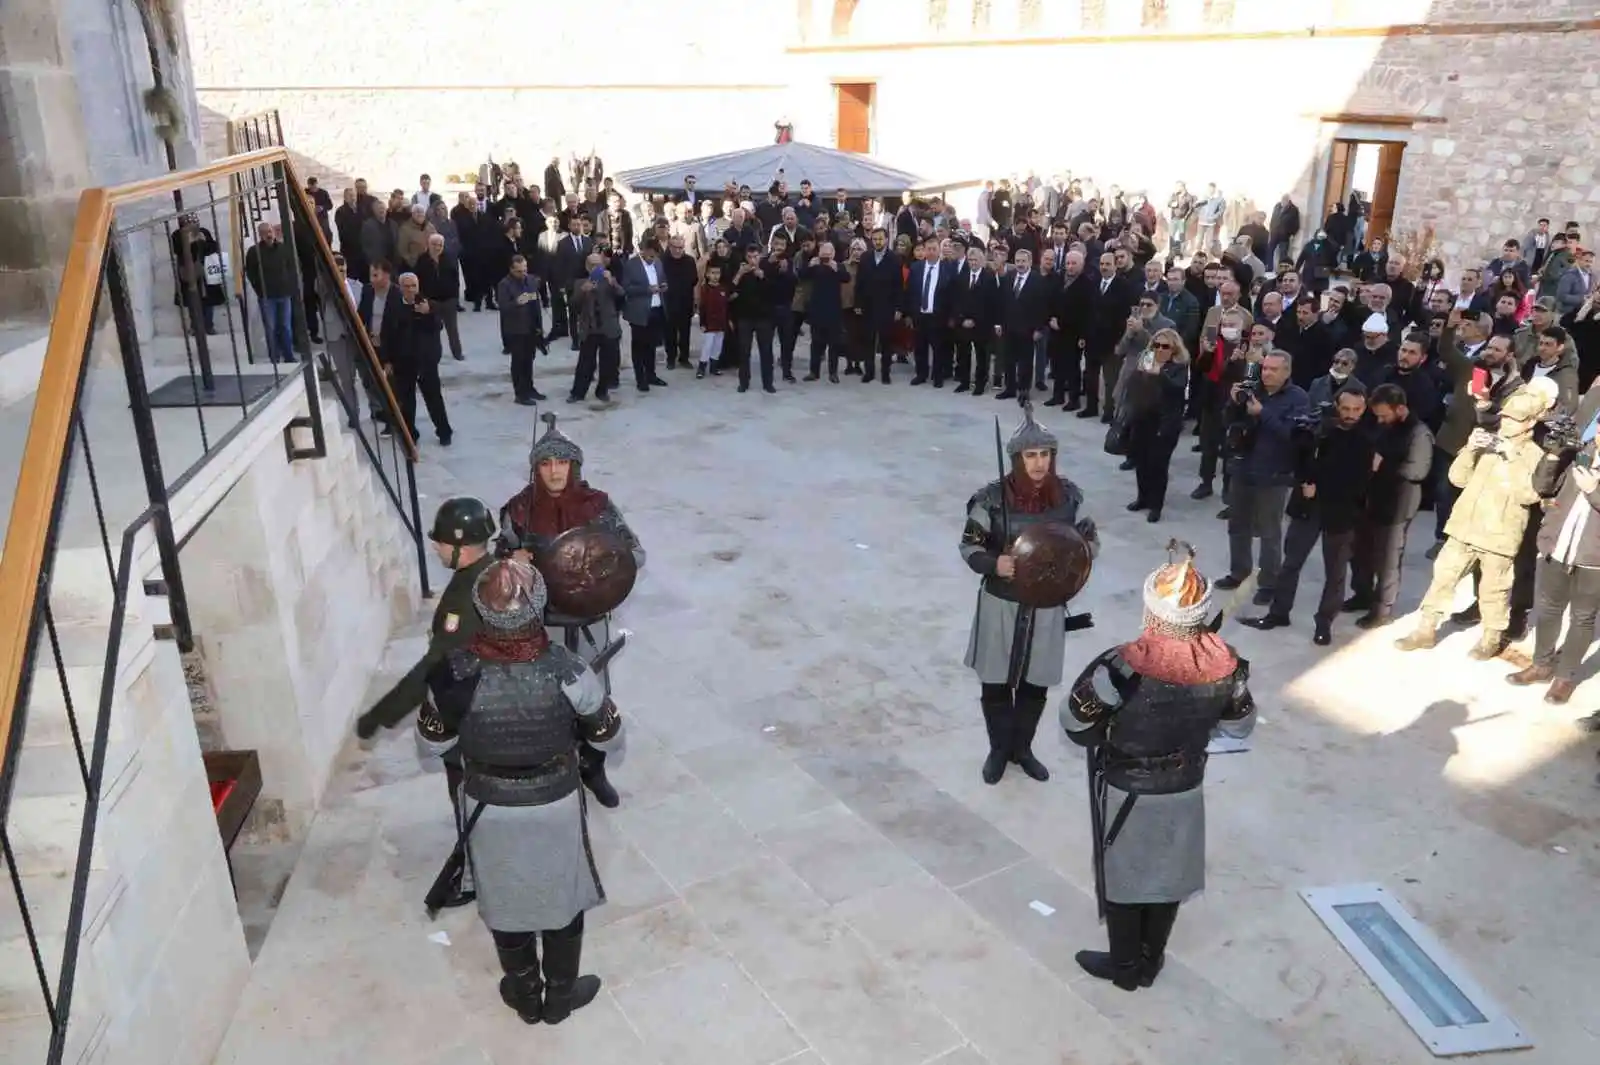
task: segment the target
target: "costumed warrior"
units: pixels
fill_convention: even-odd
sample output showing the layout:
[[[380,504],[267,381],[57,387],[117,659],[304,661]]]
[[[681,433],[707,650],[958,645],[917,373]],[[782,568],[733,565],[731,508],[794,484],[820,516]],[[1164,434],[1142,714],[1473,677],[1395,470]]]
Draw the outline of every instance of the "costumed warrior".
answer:
[[[611,639],[610,613],[624,600],[645,560],[645,551],[609,495],[593,488],[582,478],[583,451],[556,426],[557,416],[548,412],[541,419],[548,426],[529,451],[529,484],[504,505],[501,512],[501,549],[539,567],[549,589],[550,609],[544,624],[560,631],[564,646],[575,653],[584,642],[595,651]],[[621,799],[606,775],[604,753],[584,745],[581,779],[602,805],[614,809]],[[573,544],[567,535],[584,529],[585,544]],[[600,675],[608,695],[612,689],[608,670]],[[575,550],[562,551],[563,541]]]
[[[981,771],[985,783],[999,782],[1008,763],[1014,763],[1036,781],[1048,780],[1048,769],[1032,754],[1031,745],[1047,699],[1047,689],[1062,680],[1066,632],[1092,626],[1089,615],[1068,616],[1065,605],[1085,584],[1099,543],[1094,521],[1079,516],[1084,496],[1076,484],[1056,474],[1057,438],[1034,420],[1031,405],[1024,403],[1024,419],[1004,447],[1010,470],[1001,458],[1001,476],[970,498],[960,551],[967,565],[982,578],[964,663],[978,674],[990,749]],[[995,446],[1000,449],[998,421]]]
[[[1164,965],[1164,951],[1181,903],[1204,889],[1205,819],[1202,787],[1212,731],[1241,739],[1253,729],[1256,714],[1248,685],[1249,666],[1214,631],[1220,621],[1207,623],[1212,607],[1211,583],[1195,568],[1193,548],[1173,540],[1167,550],[1186,555],[1157,568],[1144,583],[1144,631],[1136,640],[1102,653],[1079,675],[1060,711],[1061,724],[1070,740],[1087,748],[1096,896],[1108,932],[1109,952],[1080,950],[1075,960],[1087,973],[1129,991],[1150,986]]]
[[[594,999],[602,986],[599,976],[579,976],[585,912],[606,901],[593,856],[579,771],[579,740],[621,758],[624,740],[620,717],[598,677],[577,655],[550,641],[542,622],[546,605],[544,582],[536,569],[514,558],[494,561],[479,578],[471,594],[483,624],[471,641],[445,655],[450,677],[440,690],[436,710],[419,720],[419,737],[433,753],[457,752],[463,769],[460,803],[467,816],[453,861],[464,855],[476,885],[478,913],[491,932],[503,973],[500,996],[526,1023],[558,1023]]]
[[[478,577],[495,560],[490,547],[497,531],[493,514],[485,502],[468,496],[447,499],[436,512],[430,536],[437,556],[454,573],[439,597],[431,624],[429,648],[420,660],[372,708],[358,718],[356,733],[363,739],[372,737],[380,727],[393,728],[420,705],[427,715],[430,689],[436,690],[445,656],[473,639],[481,624],[471,596]],[[461,777],[460,759],[451,754],[443,759],[446,781],[453,809],[456,805]],[[472,901],[472,892],[466,889],[458,877],[444,906],[460,906]],[[454,809],[459,829],[460,810]]]

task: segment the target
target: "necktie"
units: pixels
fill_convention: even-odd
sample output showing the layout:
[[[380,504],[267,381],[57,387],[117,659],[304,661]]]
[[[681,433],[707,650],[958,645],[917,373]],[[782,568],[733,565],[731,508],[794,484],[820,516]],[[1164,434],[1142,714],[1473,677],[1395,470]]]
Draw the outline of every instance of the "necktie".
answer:
[[[1023,273],[1018,273],[1014,291],[1016,294],[1020,294],[1021,290],[1022,289],[1027,275]]]
[[[1105,294],[1109,287],[1110,282],[1109,279],[1103,279],[1101,287],[1101,294]]]
[[[925,313],[932,313],[932,302],[933,282],[935,275],[934,268],[924,263],[924,275],[923,306]]]
[[[970,290],[975,288],[978,281],[978,275],[976,271],[970,274],[969,289]]]

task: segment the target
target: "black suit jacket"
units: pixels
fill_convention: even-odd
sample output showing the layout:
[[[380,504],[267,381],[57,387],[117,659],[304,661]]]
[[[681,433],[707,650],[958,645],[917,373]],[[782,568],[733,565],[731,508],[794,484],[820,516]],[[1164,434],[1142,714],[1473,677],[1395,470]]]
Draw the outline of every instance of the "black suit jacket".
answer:
[[[1001,279],[996,323],[1007,336],[1030,336],[1046,328],[1049,315],[1049,285],[1034,271],[1030,271],[1018,286],[1018,274]]]
[[[373,337],[380,360],[386,363],[402,354],[403,343],[400,336],[405,323],[400,312],[403,302],[398,284],[390,284],[383,319],[379,328],[379,336]],[[369,283],[363,285],[358,311],[363,326],[371,337],[375,295],[374,287]]]
[[[1056,318],[1062,338],[1075,349],[1079,341],[1087,341],[1094,299],[1097,294],[1096,276],[1086,270],[1070,283],[1062,287],[1056,295],[1052,316]]]
[[[869,250],[860,262],[855,292],[856,304],[870,328],[887,328],[892,324],[894,313],[901,309],[903,283],[900,260],[894,251],[885,251],[881,263],[875,262],[875,253]]]
[[[940,260],[932,264],[934,271],[933,315],[940,325],[947,324],[955,264]],[[903,314],[921,316],[924,300],[924,287],[930,264],[924,260],[912,263],[904,293]]]
[[[1087,343],[1091,349],[1103,352],[1112,350],[1125,332],[1127,320],[1138,295],[1123,277],[1113,278],[1110,285],[1102,295],[1100,278],[1094,275],[1090,282],[1091,307]]]
[[[554,280],[560,283],[563,288],[569,287],[570,283],[586,273],[586,259],[593,250],[593,239],[588,237],[579,237],[579,247],[575,247],[570,233],[563,236],[556,248],[552,271]]]
[[[963,265],[953,278],[950,285],[949,308],[950,317],[958,328],[965,319],[973,320],[975,330],[990,330],[998,321],[1000,283],[994,273],[986,268],[979,270],[976,285],[972,283],[970,270]]]

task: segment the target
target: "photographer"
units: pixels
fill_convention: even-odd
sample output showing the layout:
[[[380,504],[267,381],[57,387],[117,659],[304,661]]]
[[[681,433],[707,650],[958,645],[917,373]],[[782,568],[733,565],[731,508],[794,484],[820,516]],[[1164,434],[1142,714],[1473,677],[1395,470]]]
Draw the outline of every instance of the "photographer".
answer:
[[[1230,547],[1230,573],[1214,582],[1219,590],[1237,588],[1252,572],[1253,540],[1261,540],[1261,561],[1256,601],[1259,606],[1271,603],[1282,558],[1283,539],[1282,520],[1288,495],[1294,483],[1296,451],[1291,437],[1294,426],[1308,411],[1306,392],[1289,381],[1293,361],[1285,351],[1271,351],[1255,366],[1259,366],[1259,380],[1248,379],[1233,387],[1230,394],[1236,420],[1243,426],[1246,448],[1239,459],[1230,490],[1228,528]]]
[[[1354,552],[1356,522],[1361,512],[1373,466],[1374,448],[1361,426],[1367,407],[1366,396],[1358,381],[1342,387],[1328,407],[1312,410],[1293,426],[1296,488],[1290,495],[1286,510],[1290,521],[1284,537],[1284,557],[1266,616],[1241,620],[1244,625],[1264,632],[1289,625],[1301,571],[1314,545],[1321,539],[1325,584],[1315,616],[1314,644],[1325,646],[1331,642],[1331,625],[1344,600],[1346,572]]]
[[[1363,629],[1378,628],[1391,622],[1400,584],[1400,568],[1409,526],[1420,508],[1423,487],[1433,460],[1434,434],[1409,405],[1407,393],[1396,383],[1385,383],[1373,389],[1368,402],[1375,422],[1373,475],[1368,488],[1366,506],[1357,527],[1355,551],[1352,561],[1354,592],[1350,608],[1367,610],[1357,623]],[[1412,335],[1403,345],[1420,358],[1421,345]]]
[[[1503,651],[1511,624],[1511,599],[1514,561],[1528,523],[1528,508],[1540,500],[1531,477],[1544,452],[1533,440],[1534,427],[1554,402],[1557,387],[1546,378],[1525,386],[1501,404],[1498,430],[1474,429],[1449,469],[1449,480],[1462,490],[1446,530],[1447,539],[1435,562],[1432,582],[1423,600],[1417,630],[1395,644],[1402,651],[1429,649],[1437,644],[1437,626],[1451,608],[1459,580],[1476,569],[1484,629],[1470,656],[1477,660],[1489,660]]]
[[[1520,686],[1549,682],[1544,701],[1558,705],[1567,703],[1575,691],[1579,671],[1594,637],[1600,606],[1600,515],[1600,472],[1595,469],[1594,440],[1582,441],[1578,427],[1568,419],[1563,431],[1552,431],[1546,443],[1546,452],[1533,472],[1533,488],[1545,502],[1544,519],[1537,538],[1537,613],[1532,664],[1506,677],[1509,683]],[[1563,618],[1570,607],[1571,617],[1564,642],[1560,640]],[[1600,716],[1591,719],[1600,727]]]

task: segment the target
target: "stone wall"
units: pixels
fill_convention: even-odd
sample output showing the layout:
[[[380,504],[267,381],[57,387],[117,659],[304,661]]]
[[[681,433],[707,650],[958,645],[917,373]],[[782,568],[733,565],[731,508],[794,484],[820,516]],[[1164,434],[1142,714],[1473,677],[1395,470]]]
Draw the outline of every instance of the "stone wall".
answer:
[[[215,711],[224,747],[259,751],[264,783],[263,800],[284,817],[283,830],[292,836],[309,824],[394,626],[411,619],[421,599],[417,556],[394,508],[355,437],[344,431],[330,395],[323,404],[328,456],[289,463],[270,418],[260,446],[210,470],[219,501],[180,552],[198,650],[215,694]],[[295,387],[280,402],[288,412],[305,409],[304,392]],[[309,430],[297,430],[303,444],[309,444]]]
[[[331,33],[290,55],[255,45],[288,10],[258,11],[245,0],[191,0],[190,20],[202,103],[224,115],[281,107],[289,143],[319,163],[335,188],[358,172],[380,187],[412,187],[419,172],[465,172],[489,154],[541,166],[552,150],[596,145],[612,171],[765,142],[777,114],[790,116],[802,141],[833,143],[837,82],[875,81],[874,152],[885,161],[943,183],[1062,168],[1162,198],[1178,178],[1266,206],[1288,190],[1309,213],[1319,213],[1331,139],[1347,136],[1407,141],[1395,227],[1432,226],[1447,253],[1475,255],[1544,214],[1594,223],[1600,204],[1592,177],[1600,76],[1586,69],[1600,49],[1597,0],[1313,0],[1297,5],[1247,0],[1226,5],[1170,0],[1160,25],[1145,27],[1142,0],[1110,0],[1104,5],[1049,5],[1036,21],[1013,0],[989,3],[992,44],[972,36],[973,0],[943,3],[941,31],[919,0],[858,0],[842,20],[828,0],[775,4],[781,23],[734,46],[706,29],[725,17],[711,0],[694,0],[678,20],[664,21],[641,3],[622,3],[606,29],[607,51],[628,61],[598,65],[587,42],[595,31],[581,13],[552,13],[542,62],[530,69],[479,30],[495,4],[474,0],[461,5],[460,25],[438,26],[418,0],[364,0],[339,15],[361,25],[375,3],[401,23],[426,22],[427,64],[409,62],[407,36],[379,37],[355,54]],[[1445,27],[1502,23],[1518,32],[1385,35],[1371,28],[1406,23]],[[1379,126],[1324,121],[1353,114],[1385,119]],[[1077,41],[1087,11],[1102,37]],[[965,96],[948,89],[968,77],[982,87]],[[1366,29],[1358,35],[1317,33],[1330,27]],[[1018,38],[1032,24],[1038,44]]]

